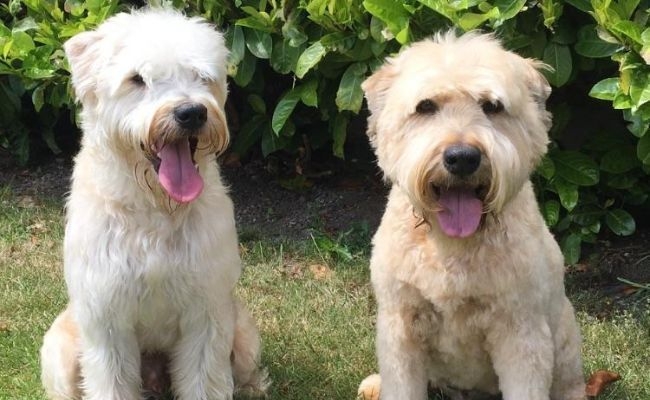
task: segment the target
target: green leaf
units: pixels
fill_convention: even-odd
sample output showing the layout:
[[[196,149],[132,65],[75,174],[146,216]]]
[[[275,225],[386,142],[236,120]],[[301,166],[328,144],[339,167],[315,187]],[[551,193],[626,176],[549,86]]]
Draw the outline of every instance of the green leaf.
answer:
[[[638,177],[624,174],[618,175],[611,175],[607,177],[606,183],[609,187],[617,189],[628,189],[632,188],[636,185],[639,180]],[[634,160],[638,161],[634,156]]]
[[[400,43],[404,44],[408,39],[408,32],[410,15],[403,3],[393,0],[364,0],[363,3],[364,8],[372,15],[382,20]]]
[[[593,9],[589,0],[564,0],[569,4],[570,4],[576,8],[586,13],[589,13],[593,11]]]
[[[482,14],[472,13],[464,13],[457,22],[458,26],[460,26],[464,31],[468,31],[472,30],[476,28],[487,20],[499,17],[499,10],[497,7],[493,7],[491,10],[486,13]]]
[[[553,185],[558,194],[561,203],[563,207],[569,211],[571,211],[575,208],[578,203],[579,198],[579,194],[577,185],[568,182],[563,179],[559,178],[555,178],[553,181]]]
[[[37,86],[32,93],[32,102],[36,111],[36,112],[40,112],[44,104],[44,92],[46,85],[47,84],[43,84],[38,86]]]
[[[605,221],[609,229],[616,234],[620,236],[628,236],[635,232],[636,227],[634,218],[626,211],[622,209],[615,209],[611,210],[606,214]]]
[[[259,140],[262,135],[262,128],[266,121],[266,116],[257,114],[243,124],[240,130],[235,137],[235,139],[232,147],[232,151],[240,155],[245,154],[249,149],[252,146]]]
[[[246,45],[248,49],[252,54],[258,58],[263,59],[269,59],[271,55],[273,47],[273,44],[271,36],[269,33],[256,30],[248,29],[245,32],[246,41]]]
[[[643,44],[641,26],[632,21],[622,20],[617,22],[617,23],[610,27],[611,31],[618,34],[623,35],[632,40],[639,45]]]
[[[295,108],[301,96],[300,90],[296,88],[292,88],[291,90],[283,95],[278,102],[273,113],[271,126],[274,133],[278,135],[284,126],[287,120]]]
[[[536,171],[543,177],[547,180],[550,180],[555,174],[555,165],[553,161],[550,157],[546,156],[542,158],[542,159]]]
[[[526,3],[526,0],[495,0],[493,4],[499,9],[501,19],[506,20],[510,19],[514,17],[522,10]]]
[[[346,113],[338,113],[335,117],[332,130],[333,136],[333,151],[334,155],[344,160],[344,146],[347,134],[347,128],[349,120],[349,115]]]
[[[580,235],[576,233],[571,233],[565,236],[561,242],[561,246],[564,256],[566,264],[571,265],[575,264],[579,261],[581,253],[581,244],[582,240]]]
[[[318,91],[317,93],[318,85],[318,80],[312,79],[302,84],[300,89],[301,101],[306,105],[312,107],[318,107]]]
[[[297,10],[293,10],[287,18],[285,23],[282,27],[282,34],[285,39],[289,41],[289,44],[293,47],[298,47],[307,42],[308,38],[306,34],[302,32],[300,25],[297,20],[300,14]]]
[[[273,48],[270,60],[271,67],[277,72],[281,74],[288,74],[296,68],[296,65],[301,52],[301,47],[294,47],[290,45],[289,41],[285,40],[276,42]]]
[[[589,92],[589,96],[590,96],[596,99],[613,101],[616,96],[619,90],[618,78],[608,78],[604,79],[593,86]]]
[[[240,26],[234,26],[232,33],[232,41],[229,48],[230,48],[229,60],[232,64],[236,65],[240,63],[243,59],[245,55],[246,47],[246,42],[243,30]]]
[[[310,46],[302,53],[298,59],[296,68],[295,72],[297,77],[302,79],[305,75],[310,70],[315,67],[326,54],[326,50],[320,41],[316,41]]]
[[[242,62],[238,65],[237,69],[236,74],[233,78],[236,84],[241,87],[244,87],[248,85],[252,79],[256,69],[257,58],[254,57],[250,52],[246,51]]]
[[[627,172],[639,166],[639,161],[635,156],[635,149],[631,146],[627,146],[623,147],[618,147],[609,151],[601,158],[600,169],[609,173],[620,174]]]
[[[598,166],[595,161],[586,155],[575,151],[556,151],[551,155],[555,163],[557,175],[571,183],[582,186],[591,186],[597,184],[599,180],[599,171]]]
[[[555,226],[559,220],[560,210],[560,203],[555,200],[549,200],[543,203],[542,212],[547,225],[551,227]]]
[[[284,149],[290,142],[291,138],[287,136],[283,135],[277,135],[271,131],[267,122],[262,129],[262,138],[261,145],[263,156],[266,157],[270,154],[278,150]]]
[[[589,96],[597,99],[613,101],[616,95],[619,90],[619,78],[607,78],[595,84],[589,92]]]
[[[645,165],[650,165],[650,134],[646,133],[639,141],[637,144],[637,156],[640,161]]]
[[[48,147],[55,155],[57,155],[61,153],[61,151],[57,144],[55,140],[54,134],[54,130],[50,128],[44,128],[43,130],[42,128],[41,136]]]
[[[641,107],[644,104],[650,102],[650,74],[648,70],[644,68],[634,71],[631,81],[629,94],[631,100],[634,104],[635,108]]]
[[[13,26],[12,31],[15,32],[26,32],[26,31],[38,29],[38,25],[32,17],[27,17],[21,20],[20,20]]]
[[[252,16],[240,19],[236,21],[236,25],[249,28],[253,30],[258,31],[270,33],[273,32],[273,26],[269,23],[271,22],[264,19]]]
[[[353,111],[355,114],[359,112],[363,99],[363,92],[360,86],[365,78],[365,72],[367,71],[367,67],[365,63],[354,63],[349,66],[343,74],[336,96],[336,104],[341,111],[346,110]]]
[[[248,103],[252,106],[250,107],[256,112],[254,113],[265,115],[266,113],[266,105],[262,97],[256,94],[250,94],[247,98]]]
[[[543,70],[544,74],[550,83],[555,87],[559,87],[565,84],[570,78],[572,70],[572,60],[571,53],[568,46],[558,44],[553,42],[549,42],[544,50],[543,61],[554,69],[551,71]]]
[[[595,25],[586,25],[579,30],[578,35],[578,40],[575,46],[575,51],[580,55],[591,58],[597,58],[608,57],[623,47],[619,44],[609,43],[602,40],[598,35]]]

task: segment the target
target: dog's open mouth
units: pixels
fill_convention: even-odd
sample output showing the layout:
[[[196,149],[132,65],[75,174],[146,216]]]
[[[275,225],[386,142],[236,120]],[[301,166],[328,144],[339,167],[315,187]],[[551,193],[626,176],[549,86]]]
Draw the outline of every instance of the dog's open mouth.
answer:
[[[198,140],[194,135],[171,142],[158,144],[156,146],[156,155],[151,161],[158,175],[160,184],[170,197],[177,202],[182,203],[187,203],[193,201],[201,194],[204,184],[203,180],[198,171],[196,166],[194,157],[198,142]]]
[[[486,186],[469,187],[465,186],[451,187],[443,187],[434,185],[433,189],[437,197],[441,210],[435,213],[440,227],[445,234],[451,237],[457,237],[464,238],[470,236],[476,232],[480,225],[483,214],[483,205],[487,190]]]

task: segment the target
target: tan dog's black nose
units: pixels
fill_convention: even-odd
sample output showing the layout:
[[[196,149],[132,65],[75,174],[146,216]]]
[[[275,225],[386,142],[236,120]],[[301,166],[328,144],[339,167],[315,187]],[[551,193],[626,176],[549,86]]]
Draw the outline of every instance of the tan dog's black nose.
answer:
[[[207,119],[207,109],[203,104],[197,103],[183,103],[175,108],[173,112],[174,114],[174,118],[181,128],[188,130],[196,130],[202,127],[205,123]]]
[[[443,154],[443,162],[445,167],[451,174],[463,177],[471,174],[477,170],[480,164],[481,158],[481,151],[476,147],[465,144],[459,144],[448,147]]]

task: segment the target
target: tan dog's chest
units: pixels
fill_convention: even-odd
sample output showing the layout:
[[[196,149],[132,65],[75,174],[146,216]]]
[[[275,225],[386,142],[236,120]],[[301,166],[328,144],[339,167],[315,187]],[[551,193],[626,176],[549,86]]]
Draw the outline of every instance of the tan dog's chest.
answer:
[[[406,314],[414,341],[421,343],[434,361],[429,367],[441,386],[447,386],[462,389],[477,389],[494,394],[498,389],[498,380],[493,368],[486,346],[485,336],[494,312],[490,298],[479,299],[470,297],[462,299],[438,299],[436,305],[422,298],[422,303]]]

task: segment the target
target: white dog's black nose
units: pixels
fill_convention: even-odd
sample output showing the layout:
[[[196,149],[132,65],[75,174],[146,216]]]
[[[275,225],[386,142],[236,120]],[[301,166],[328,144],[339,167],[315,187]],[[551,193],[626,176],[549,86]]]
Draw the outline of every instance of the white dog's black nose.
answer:
[[[465,144],[459,144],[448,147],[443,154],[443,162],[445,167],[451,174],[459,176],[466,176],[471,174],[477,170],[481,161],[481,151],[476,147]]]
[[[207,119],[207,109],[203,104],[197,103],[183,103],[175,108],[173,112],[174,114],[174,118],[181,128],[188,130],[195,130],[201,128],[205,123]]]

